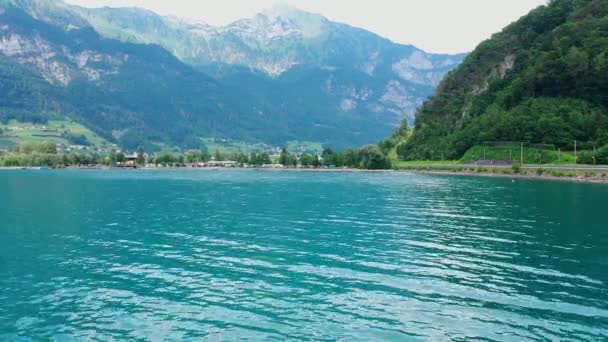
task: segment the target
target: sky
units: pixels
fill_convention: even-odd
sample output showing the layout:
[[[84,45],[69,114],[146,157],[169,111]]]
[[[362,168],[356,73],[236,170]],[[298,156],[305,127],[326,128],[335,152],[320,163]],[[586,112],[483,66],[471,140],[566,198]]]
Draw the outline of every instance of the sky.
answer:
[[[310,12],[322,14],[332,20],[369,30],[399,43],[412,44],[428,52],[443,53],[457,53],[471,51],[481,42],[538,6],[545,4],[548,0],[65,0],[70,3],[90,7],[110,6],[115,7],[143,7],[161,14],[199,20],[215,26],[225,25],[238,19],[250,17],[277,4],[287,4]]]

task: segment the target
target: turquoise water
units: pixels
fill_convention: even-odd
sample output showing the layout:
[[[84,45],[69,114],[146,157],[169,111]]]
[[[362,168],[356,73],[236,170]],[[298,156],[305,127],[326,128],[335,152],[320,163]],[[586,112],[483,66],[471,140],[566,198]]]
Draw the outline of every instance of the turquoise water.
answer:
[[[532,340],[608,340],[608,186],[535,181],[384,173],[303,173],[240,171],[205,172],[195,171],[0,171],[0,340],[201,340],[300,340],[459,340],[478,338],[509,341]]]

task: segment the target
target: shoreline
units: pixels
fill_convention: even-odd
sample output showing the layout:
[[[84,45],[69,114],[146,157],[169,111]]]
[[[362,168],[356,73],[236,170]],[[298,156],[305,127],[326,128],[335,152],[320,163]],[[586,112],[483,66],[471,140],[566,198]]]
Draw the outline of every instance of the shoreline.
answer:
[[[544,175],[528,174],[506,174],[486,172],[462,171],[450,171],[438,170],[434,171],[428,170],[394,170],[395,172],[440,175],[477,177],[494,178],[507,178],[525,180],[536,180],[555,181],[575,183],[602,184],[608,184],[608,177],[586,177],[582,176],[570,177],[561,177],[543,174]]]
[[[409,169],[371,170],[347,168],[324,169],[320,168],[315,169],[309,168],[229,168],[213,167],[209,168],[167,167],[123,168],[103,167],[71,167],[56,169],[41,167],[0,167],[0,171],[28,171],[63,170],[100,171],[132,171],[136,170],[145,171],[192,171],[203,172],[226,171],[255,171],[278,172],[312,172],[335,173],[403,173],[439,175],[460,176],[495,178],[509,178],[514,179],[537,180],[556,181],[576,183],[603,184],[608,184],[608,177],[592,176],[586,176],[579,174],[575,176],[556,176],[548,174],[538,174],[534,173],[518,174],[511,173],[489,172],[486,171],[480,172],[468,170],[456,171],[423,169],[425,170]]]

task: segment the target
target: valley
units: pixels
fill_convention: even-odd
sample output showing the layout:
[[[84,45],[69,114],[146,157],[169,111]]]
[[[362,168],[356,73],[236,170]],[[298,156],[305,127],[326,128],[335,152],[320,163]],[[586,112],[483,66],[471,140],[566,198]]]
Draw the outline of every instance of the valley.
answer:
[[[106,8],[92,9],[49,0],[3,0],[0,4],[0,84],[10,96],[10,101],[0,102],[0,119],[27,122],[45,121],[41,112],[52,111],[79,123],[120,148],[132,151],[142,148],[154,152],[159,144],[174,149],[207,148],[201,144],[201,139],[213,138],[244,142],[249,145],[287,146],[291,141],[303,141],[340,150],[376,143],[405,121],[413,123],[416,109],[433,93],[443,76],[459,64],[466,54],[448,55],[428,53],[410,45],[397,44],[370,32],[326,19],[322,16],[286,7],[273,8],[223,27],[214,27],[177,18],[164,17],[143,9]]]

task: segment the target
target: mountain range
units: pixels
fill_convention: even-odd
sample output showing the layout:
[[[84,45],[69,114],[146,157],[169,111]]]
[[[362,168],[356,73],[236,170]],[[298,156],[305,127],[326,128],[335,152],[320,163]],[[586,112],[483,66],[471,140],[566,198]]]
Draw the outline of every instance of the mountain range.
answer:
[[[223,27],[216,27],[177,18],[160,16],[153,12],[137,8],[85,8],[49,0],[0,0],[0,89],[5,95],[0,100],[0,120],[44,121],[51,117],[62,116],[75,120],[107,139],[130,149],[166,145],[188,148],[201,146],[202,138],[213,137],[281,145],[294,140],[317,142],[337,149],[377,142],[405,120],[412,123],[416,109],[429,97],[446,74],[460,64],[465,55],[444,55],[427,53],[413,46],[398,44],[367,31],[328,20],[322,16],[286,7],[275,7],[248,19],[243,19]]]

